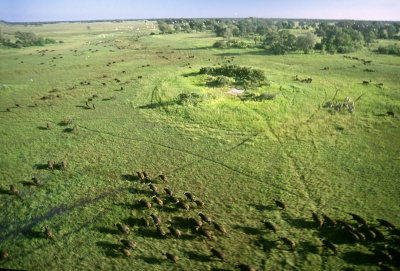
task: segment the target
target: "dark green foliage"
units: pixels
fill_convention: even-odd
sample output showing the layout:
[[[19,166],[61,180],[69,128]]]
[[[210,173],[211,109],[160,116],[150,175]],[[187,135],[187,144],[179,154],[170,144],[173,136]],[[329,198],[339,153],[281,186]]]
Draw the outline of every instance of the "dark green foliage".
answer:
[[[328,52],[335,53],[335,52],[342,53],[346,53],[351,52],[361,47],[364,42],[364,38],[360,31],[356,30],[352,28],[346,28],[333,25],[329,25],[324,23],[322,23],[319,28],[317,32],[322,38],[321,44],[321,48],[325,48]]]
[[[158,27],[161,33],[161,34],[172,33],[172,27],[168,24],[166,23],[162,20],[158,20],[157,23],[158,23]]]
[[[213,45],[214,48],[224,48],[228,47],[235,48],[247,48],[248,46],[246,43],[246,42],[238,40],[234,39],[236,40],[226,40],[228,41],[222,40],[216,41]]]
[[[259,101],[272,100],[276,98],[277,93],[265,93],[257,94],[251,93],[247,93],[241,96],[241,98],[242,101]]]
[[[227,42],[227,46],[229,47],[238,48],[247,48],[248,46],[244,41],[236,40],[230,40]]]
[[[30,32],[24,32],[18,31],[14,34],[16,38],[17,39],[15,43],[11,42],[10,40],[0,39],[0,44],[7,47],[19,48],[23,47],[36,46],[43,46],[46,44],[53,44],[57,42],[53,39],[49,39],[49,38],[44,39],[41,37],[37,37],[34,33]]]
[[[220,41],[216,41],[213,45],[214,48],[226,48],[227,46],[227,45],[226,41],[222,40],[218,40]]]
[[[229,85],[230,85],[235,82],[234,81],[232,78],[221,75],[222,76],[217,76],[216,78],[206,84],[209,86],[212,87],[223,87]]]
[[[222,75],[234,78],[236,82],[236,84],[240,84],[254,86],[259,86],[263,85],[266,79],[263,71],[258,69],[253,69],[249,67],[243,67],[236,65],[226,65],[218,67],[202,67],[200,70],[200,74],[218,75]]]
[[[298,37],[296,43],[297,49],[300,50],[304,51],[306,54],[309,50],[313,49],[316,43],[316,38],[314,34],[310,32],[305,33],[307,34]]]
[[[292,34],[290,34],[288,30],[284,30],[277,32],[271,31],[267,34],[264,43],[264,48],[278,55],[287,53],[287,52],[296,50],[296,37]]]
[[[205,100],[205,96],[204,95],[200,95],[196,93],[192,93],[186,92],[179,94],[179,95],[177,99],[177,103],[181,105],[191,105],[195,106]]]
[[[394,45],[389,45],[384,47],[384,46],[379,47],[377,50],[378,53],[383,54],[395,55],[400,56],[400,46],[397,44],[392,44]]]

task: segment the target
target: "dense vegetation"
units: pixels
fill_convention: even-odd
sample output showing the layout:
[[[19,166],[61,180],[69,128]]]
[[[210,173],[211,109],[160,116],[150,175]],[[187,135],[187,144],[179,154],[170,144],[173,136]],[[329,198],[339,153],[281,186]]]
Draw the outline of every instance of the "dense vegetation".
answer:
[[[43,46],[46,44],[53,44],[57,42],[54,39],[38,37],[32,32],[28,32],[16,31],[15,33],[15,37],[16,41],[14,42],[10,41],[10,39],[7,39],[0,37],[0,46],[19,48],[33,46]]]
[[[218,48],[231,47],[235,47],[244,48],[248,46],[242,41],[235,40],[235,38],[250,38],[254,40],[256,45],[261,42],[263,48],[270,51],[275,54],[284,54],[292,51],[301,50],[307,53],[313,48],[331,53],[345,53],[352,52],[359,49],[364,46],[373,42],[377,39],[400,39],[399,31],[400,27],[400,22],[376,22],[354,21],[326,21],[320,22],[313,20],[302,20],[298,21],[288,20],[278,20],[254,18],[247,18],[245,19],[173,19],[158,20],[160,32],[164,34],[182,32],[188,33],[194,31],[198,32],[207,31],[212,31],[219,37],[224,38],[224,41],[217,41],[213,46]],[[308,31],[297,37],[289,30],[297,30]],[[317,43],[314,34],[320,38],[321,42]]]
[[[265,82],[266,78],[263,71],[258,69],[253,69],[249,67],[241,67],[237,65],[226,65],[219,67],[201,67],[199,74],[220,75],[234,78],[236,84],[245,86],[246,87],[255,87],[262,86]],[[220,81],[227,81],[224,77],[220,77],[217,80],[217,85],[221,86],[222,85],[226,85],[226,83]]]
[[[395,55],[400,56],[400,45],[398,44],[392,44],[394,45],[381,46],[377,49],[377,53],[378,52],[382,54],[384,54]]]

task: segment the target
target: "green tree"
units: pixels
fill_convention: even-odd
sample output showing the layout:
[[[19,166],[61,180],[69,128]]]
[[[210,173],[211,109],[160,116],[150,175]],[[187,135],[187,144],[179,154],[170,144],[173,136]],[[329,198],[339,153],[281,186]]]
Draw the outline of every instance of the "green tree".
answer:
[[[271,31],[267,34],[265,39],[264,42],[264,48],[268,50],[269,50],[275,54],[284,54],[290,51],[296,50],[296,37],[287,30],[282,30],[278,32]]]
[[[309,50],[313,49],[316,43],[316,37],[313,33],[309,32],[305,33],[307,34],[298,37],[296,43],[297,49],[299,50],[303,50],[305,54],[309,52]]]
[[[158,20],[157,23],[158,23],[158,27],[161,33],[161,34],[172,33],[172,29],[169,24],[168,24],[165,22],[161,20]]]

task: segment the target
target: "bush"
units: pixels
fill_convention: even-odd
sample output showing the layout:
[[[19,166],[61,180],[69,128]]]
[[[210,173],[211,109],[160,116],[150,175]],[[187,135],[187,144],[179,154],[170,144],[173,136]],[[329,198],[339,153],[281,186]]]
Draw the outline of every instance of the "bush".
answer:
[[[200,74],[207,74],[216,76],[221,75],[234,78],[236,84],[240,84],[246,87],[251,86],[262,86],[265,82],[266,78],[262,70],[254,69],[247,67],[243,67],[236,65],[226,65],[219,67],[202,67],[200,70]]]
[[[53,39],[49,39],[49,38],[44,39],[41,37],[37,37],[34,33],[30,32],[24,32],[19,31],[15,32],[15,34],[16,39],[17,39],[15,43],[10,42],[10,40],[8,40],[0,39],[0,44],[1,44],[7,47],[19,48],[31,46],[43,46],[46,44],[53,44],[57,42]]]
[[[213,45],[214,48],[223,48],[227,47],[227,43],[223,40],[218,40],[220,41],[216,41]]]
[[[244,41],[234,40],[230,40],[232,41],[228,41],[227,45],[228,47],[241,48],[247,48],[248,46]]]
[[[272,100],[275,98],[277,94],[275,93],[261,93],[260,95],[252,93],[246,93],[241,97],[242,101],[255,101],[259,102],[267,100]]]
[[[213,87],[222,87],[233,84],[234,82],[234,80],[232,78],[221,75],[222,76],[217,76],[215,79],[210,82],[207,83],[208,86]]]
[[[258,99],[259,101],[268,100],[273,100],[276,96],[276,94],[274,93],[263,93],[259,95]]]
[[[194,93],[185,92],[178,95],[177,102],[178,104],[183,105],[191,105],[195,106],[205,100],[205,96]]]
[[[385,47],[382,46],[377,49],[377,52],[381,54],[397,55],[400,56],[400,46],[396,44],[392,45],[389,45]]]
[[[56,42],[56,40],[48,38],[47,37],[44,41],[45,44],[55,44]]]

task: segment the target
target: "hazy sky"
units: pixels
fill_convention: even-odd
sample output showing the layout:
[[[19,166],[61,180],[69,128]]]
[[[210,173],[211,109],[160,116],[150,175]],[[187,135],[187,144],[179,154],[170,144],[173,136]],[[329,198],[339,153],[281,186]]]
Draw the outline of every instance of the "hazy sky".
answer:
[[[400,21],[400,0],[192,0],[144,0],[140,1],[134,0],[0,0],[0,20],[13,22],[48,21],[79,20],[114,19],[172,18],[231,17],[295,18],[340,19],[375,20],[391,20]]]

